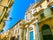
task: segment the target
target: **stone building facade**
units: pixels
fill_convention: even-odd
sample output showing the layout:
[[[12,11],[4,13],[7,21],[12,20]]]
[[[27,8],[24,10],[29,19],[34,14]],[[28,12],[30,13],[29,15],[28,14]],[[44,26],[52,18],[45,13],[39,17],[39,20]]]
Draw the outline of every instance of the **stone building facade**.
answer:
[[[27,20],[29,22],[26,24],[30,25],[27,27],[31,27],[29,26],[31,25],[33,29],[32,28],[34,35],[33,33],[34,37],[33,39],[36,40],[53,40],[53,6],[52,8],[53,4],[53,0],[45,0],[41,3],[39,2],[35,4],[32,4],[26,12],[25,15],[25,20]],[[30,40],[30,39],[29,35],[27,39]],[[30,33],[32,31],[27,32]]]
[[[4,28],[6,19],[7,19],[8,15],[9,12],[12,5],[14,1],[15,0],[0,0],[0,31]]]
[[[8,30],[10,31],[9,40],[23,40],[25,36],[25,35],[24,35],[26,31],[24,30],[24,26],[25,26],[26,22],[25,20],[19,20],[19,22],[16,23],[15,25],[13,25],[13,27]],[[25,32],[24,32],[25,31]],[[23,36],[22,36],[23,35]]]
[[[41,4],[40,2],[34,3],[31,5],[25,13],[25,16],[23,20],[21,20],[18,22],[10,29],[8,30],[10,31],[9,40],[31,40],[30,36],[31,37],[33,35],[33,40],[53,40],[53,0],[42,0]],[[32,31],[33,33],[31,36],[30,34]]]

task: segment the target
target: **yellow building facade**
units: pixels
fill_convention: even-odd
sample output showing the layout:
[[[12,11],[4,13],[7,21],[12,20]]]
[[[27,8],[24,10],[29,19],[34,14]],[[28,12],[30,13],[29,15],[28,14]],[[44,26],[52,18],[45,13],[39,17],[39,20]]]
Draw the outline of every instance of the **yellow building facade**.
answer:
[[[53,40],[53,0],[43,0],[41,4],[40,2],[34,3],[32,4],[25,13],[25,16],[23,20],[21,20],[14,25],[13,26],[10,30],[9,28],[9,33],[10,31],[8,38],[9,36],[9,40],[30,40],[32,38],[29,38],[33,35],[33,40]],[[30,34],[32,31],[33,33],[31,36]]]
[[[17,22],[14,26],[14,27],[10,29],[10,35],[9,38],[10,40],[24,40],[25,35],[24,34],[27,34],[25,33],[26,32],[25,30],[27,29],[24,28],[25,25],[26,23],[26,21],[25,20],[19,20],[19,22]],[[24,31],[25,31],[25,32]],[[23,35],[23,36],[22,35]]]
[[[5,25],[5,20],[7,19],[8,15],[9,12],[12,5],[14,1],[12,0],[0,0],[0,32],[2,30]]]
[[[39,2],[35,4],[32,4],[26,12],[25,16],[25,20],[26,20],[31,23],[27,24],[30,25],[27,27],[31,27],[29,26],[31,25],[33,29],[34,37],[33,39],[36,40],[53,40],[53,6],[52,8],[53,4],[53,0],[45,0],[41,3],[39,3]],[[30,40],[30,37],[28,37],[28,40]],[[30,32],[29,31],[29,33],[30,33]]]

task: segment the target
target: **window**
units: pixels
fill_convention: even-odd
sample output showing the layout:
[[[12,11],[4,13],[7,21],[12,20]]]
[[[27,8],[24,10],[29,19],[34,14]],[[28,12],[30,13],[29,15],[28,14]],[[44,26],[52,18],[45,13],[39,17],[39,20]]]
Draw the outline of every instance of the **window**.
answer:
[[[41,4],[40,7],[41,8],[42,8]]]
[[[50,6],[51,11],[53,12],[53,6]]]
[[[51,34],[50,30],[48,29],[44,30],[43,31],[43,35],[47,35]]]
[[[0,0],[1,3],[2,0]]]
[[[28,13],[26,16],[26,20],[29,21],[33,18],[32,17],[31,13]]]
[[[41,19],[44,18],[44,13],[42,12],[41,11],[40,16]]]
[[[0,6],[0,15],[1,17],[4,9],[4,7]]]
[[[30,40],[34,40],[33,31],[31,31],[30,34]]]
[[[45,24],[43,24],[42,29],[42,36],[43,40],[53,40],[53,36],[49,25]]]
[[[44,10],[44,16],[47,18],[51,17],[51,13],[52,13],[50,9],[51,8],[47,8],[45,9]]]
[[[33,14],[37,12],[38,11],[34,8],[35,9],[31,9],[31,13]]]
[[[46,1],[49,2],[49,0]]]
[[[0,17],[2,14],[2,12],[0,12]]]

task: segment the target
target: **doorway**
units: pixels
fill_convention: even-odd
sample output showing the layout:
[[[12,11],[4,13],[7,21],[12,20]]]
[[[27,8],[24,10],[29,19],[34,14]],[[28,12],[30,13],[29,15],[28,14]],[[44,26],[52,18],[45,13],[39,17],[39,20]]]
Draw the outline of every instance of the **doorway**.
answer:
[[[42,34],[43,40],[53,40],[53,38],[49,25],[45,24],[42,26]]]
[[[13,37],[11,37],[10,40],[15,40],[15,36]]]

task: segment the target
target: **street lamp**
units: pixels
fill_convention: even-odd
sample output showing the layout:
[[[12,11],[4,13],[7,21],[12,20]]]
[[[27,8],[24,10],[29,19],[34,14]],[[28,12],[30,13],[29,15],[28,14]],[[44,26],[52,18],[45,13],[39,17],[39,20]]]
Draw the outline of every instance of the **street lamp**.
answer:
[[[7,20],[5,21],[11,21],[12,19],[12,17],[11,17]]]

